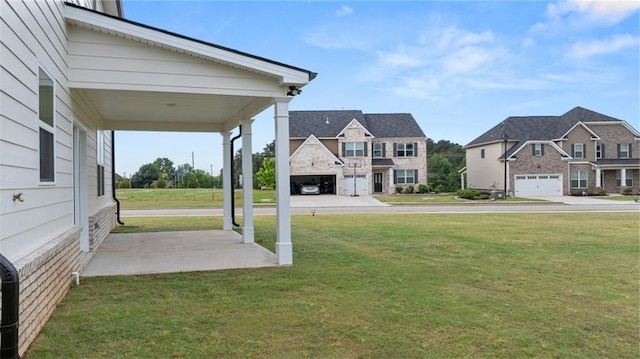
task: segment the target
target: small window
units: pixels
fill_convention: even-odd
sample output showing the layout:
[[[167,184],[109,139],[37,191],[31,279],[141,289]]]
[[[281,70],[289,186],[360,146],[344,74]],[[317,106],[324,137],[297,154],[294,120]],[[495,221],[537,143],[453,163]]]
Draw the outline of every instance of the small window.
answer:
[[[619,145],[618,158],[623,159],[630,158],[630,149],[629,151],[630,145],[628,144],[621,144]]]
[[[415,176],[415,170],[396,170],[396,184],[414,184],[416,179]]]
[[[620,170],[616,170],[616,185],[618,186],[622,186],[622,178],[621,180],[622,171],[625,171],[625,185],[623,186],[632,187],[633,185],[633,170],[631,169],[624,169]]]
[[[596,159],[602,159],[603,157],[603,145],[601,144],[597,144],[596,147]]]
[[[345,157],[361,157],[365,156],[365,150],[364,152],[365,143],[363,142],[348,142],[346,143],[345,144]]]
[[[39,69],[39,87],[38,98],[39,102],[38,115],[40,120],[39,125],[39,172],[40,182],[55,182],[55,161],[54,146],[55,142],[54,131],[55,122],[54,95],[54,84],[51,78],[41,69]]]
[[[480,158],[483,159],[485,158],[485,149],[481,149],[480,154]]]
[[[587,172],[585,171],[575,171],[571,172],[571,187],[574,188],[586,188],[587,186]]]
[[[384,154],[383,143],[374,143],[373,146],[373,157],[376,158],[380,158],[384,157]]]
[[[581,158],[579,159],[585,158],[584,145],[585,144],[580,143],[577,143],[573,144],[573,157],[576,158]]]
[[[542,144],[538,143],[534,144],[533,145],[533,155],[536,156],[542,156],[543,154]]]
[[[396,145],[396,157],[414,157],[414,151],[415,151],[413,143],[399,143],[397,144]]]

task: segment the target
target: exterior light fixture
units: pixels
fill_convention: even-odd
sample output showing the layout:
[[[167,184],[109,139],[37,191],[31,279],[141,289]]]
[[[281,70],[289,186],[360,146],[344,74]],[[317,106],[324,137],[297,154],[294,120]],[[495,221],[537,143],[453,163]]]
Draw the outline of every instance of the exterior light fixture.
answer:
[[[302,92],[301,89],[300,89],[295,86],[289,86],[289,91],[287,92],[287,96],[295,96],[301,93]]]

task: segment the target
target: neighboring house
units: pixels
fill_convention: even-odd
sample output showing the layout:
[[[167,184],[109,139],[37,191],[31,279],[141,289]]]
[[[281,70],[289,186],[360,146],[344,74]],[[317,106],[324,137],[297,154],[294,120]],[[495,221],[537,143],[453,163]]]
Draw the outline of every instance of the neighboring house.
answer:
[[[466,178],[466,187],[486,191],[504,191],[506,178],[507,193],[516,196],[545,196],[576,195],[600,193],[637,193],[640,183],[640,133],[627,122],[579,107],[577,107],[560,116],[541,116],[509,117],[465,146],[467,167],[461,172]]]
[[[427,183],[426,136],[411,114],[404,113],[392,114],[364,114],[358,110],[343,110],[339,111],[291,111],[289,126],[291,191],[295,194],[302,183],[318,183],[322,193],[350,196],[354,195],[391,194],[396,192],[396,187],[405,188],[412,185],[416,192],[418,185]]]
[[[72,2],[52,1],[0,1],[0,205],[0,251],[17,269],[19,276],[19,351],[22,355],[73,283],[73,274],[81,273],[115,224],[118,210],[114,192],[114,165],[113,150],[115,130],[210,132],[220,133],[223,139],[224,171],[223,188],[231,189],[231,132],[242,124],[243,169],[251,169],[251,135],[252,117],[273,106],[276,129],[276,149],[277,185],[283,187],[289,184],[288,103],[316,74],[306,70],[125,20],[120,0],[76,0]],[[278,192],[276,202],[278,207],[276,255],[279,264],[292,264],[289,193]],[[244,201],[242,235],[244,243],[253,243],[253,204]],[[222,230],[232,231],[231,192],[225,191]],[[244,198],[252,198],[250,182],[244,190]]]

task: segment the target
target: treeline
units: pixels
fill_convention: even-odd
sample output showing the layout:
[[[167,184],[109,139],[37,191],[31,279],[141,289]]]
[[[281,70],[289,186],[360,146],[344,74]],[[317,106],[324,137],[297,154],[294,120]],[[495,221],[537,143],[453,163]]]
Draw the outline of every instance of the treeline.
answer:
[[[128,178],[122,178],[118,183],[118,188],[150,188],[222,188],[222,169],[216,176],[202,169],[194,169],[191,164],[186,163],[175,167],[173,162],[165,157],[157,158],[154,162],[142,165],[137,172],[132,175],[130,183]],[[465,151],[461,145],[445,140],[441,140],[437,142],[427,139],[428,185],[429,191],[438,192],[454,192],[460,189],[460,176],[458,171],[466,165]],[[272,188],[275,181],[275,175],[273,158],[275,158],[275,140],[265,146],[262,151],[253,154],[253,188],[267,187]],[[235,152],[233,160],[233,180],[234,188],[240,188],[242,184],[242,156],[241,149]]]

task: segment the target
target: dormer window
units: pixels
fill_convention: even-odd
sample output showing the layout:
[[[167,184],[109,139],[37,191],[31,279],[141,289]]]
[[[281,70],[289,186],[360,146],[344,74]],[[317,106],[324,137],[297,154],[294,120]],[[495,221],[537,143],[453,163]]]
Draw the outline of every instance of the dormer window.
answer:
[[[533,149],[532,147],[533,156],[543,156],[544,154],[544,148],[543,144],[537,143],[532,145]]]

